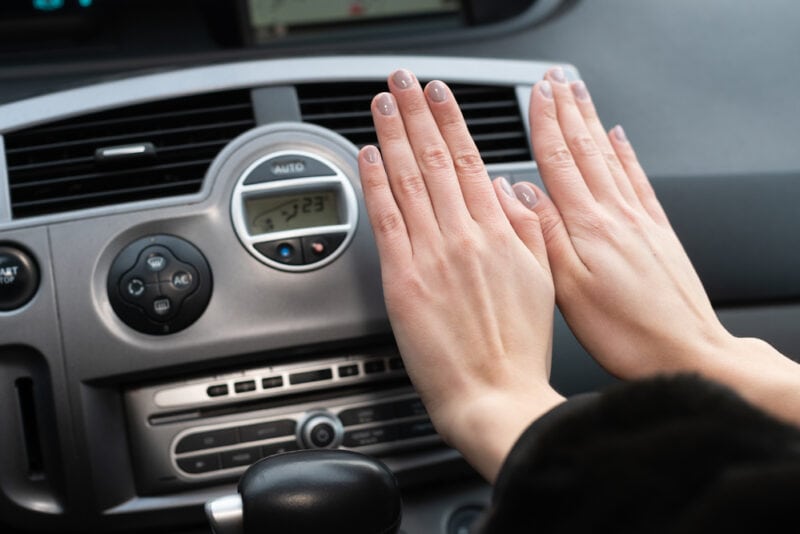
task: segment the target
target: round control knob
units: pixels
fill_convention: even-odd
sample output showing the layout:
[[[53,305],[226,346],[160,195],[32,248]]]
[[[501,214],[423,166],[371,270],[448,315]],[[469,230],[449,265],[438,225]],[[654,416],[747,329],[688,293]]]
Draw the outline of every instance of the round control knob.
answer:
[[[306,447],[311,448],[336,448],[341,442],[343,434],[343,427],[339,419],[332,415],[327,413],[314,413],[308,417],[301,427],[301,438]]]
[[[9,245],[0,246],[0,311],[11,311],[19,308],[28,302],[37,291],[39,284],[39,269],[31,256],[19,248]]]

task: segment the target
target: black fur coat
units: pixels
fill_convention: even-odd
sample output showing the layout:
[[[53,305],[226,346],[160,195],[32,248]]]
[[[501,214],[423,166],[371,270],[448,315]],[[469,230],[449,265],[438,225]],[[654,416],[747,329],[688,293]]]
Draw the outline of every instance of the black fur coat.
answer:
[[[800,532],[800,429],[772,419],[725,388],[691,376],[675,376],[616,385],[601,394],[587,394],[570,399],[533,423],[514,446],[498,477],[491,510],[478,529],[483,534],[540,533],[659,533]]]

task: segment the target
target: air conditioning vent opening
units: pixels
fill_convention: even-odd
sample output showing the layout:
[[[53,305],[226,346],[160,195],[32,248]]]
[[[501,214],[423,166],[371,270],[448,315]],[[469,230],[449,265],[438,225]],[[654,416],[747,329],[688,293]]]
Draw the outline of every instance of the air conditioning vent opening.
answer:
[[[449,85],[459,102],[471,133],[485,163],[530,162],[532,158],[524,125],[514,87],[453,84]],[[334,130],[359,147],[369,144],[377,144],[370,111],[370,103],[374,95],[387,89],[384,82],[338,82],[322,84],[301,84],[296,87],[303,120]]]
[[[218,152],[232,139],[255,125],[249,90],[237,90],[177,98],[121,108],[81,116],[10,133],[5,137],[12,215],[14,219],[158,198],[196,193],[200,190],[206,170]],[[155,150],[144,157],[127,157],[109,161],[96,158],[98,150],[123,147],[135,148],[149,145]]]

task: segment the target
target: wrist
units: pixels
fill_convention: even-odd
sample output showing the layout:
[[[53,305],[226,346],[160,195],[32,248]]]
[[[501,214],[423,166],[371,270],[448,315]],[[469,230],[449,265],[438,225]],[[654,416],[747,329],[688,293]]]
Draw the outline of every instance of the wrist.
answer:
[[[739,338],[731,335],[724,348],[701,370],[701,375],[730,387],[746,400],[773,416],[790,423],[800,424],[800,365],[782,354],[765,341],[755,338]]]
[[[477,392],[469,396],[470,401],[463,402],[446,413],[441,424],[436,425],[446,442],[460,451],[467,461],[489,482],[493,483],[505,459],[520,436],[531,423],[563,401],[564,397],[558,393],[547,383],[536,386],[527,385],[523,390],[500,390]]]

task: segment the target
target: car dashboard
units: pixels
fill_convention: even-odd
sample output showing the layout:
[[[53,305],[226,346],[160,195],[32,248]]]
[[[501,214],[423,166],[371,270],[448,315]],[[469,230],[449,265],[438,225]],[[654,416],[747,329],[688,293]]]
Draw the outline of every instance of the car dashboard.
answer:
[[[782,136],[796,113],[756,127],[770,142],[763,155],[752,145],[732,155],[720,148],[739,139],[733,130],[709,141],[702,126],[676,141],[678,126],[706,108],[716,128],[746,117],[739,104],[752,95],[752,87],[732,87],[721,119],[702,100],[645,110],[623,86],[639,76],[607,74],[639,52],[643,65],[657,53],[641,49],[643,34],[617,57],[565,39],[616,17],[629,22],[648,13],[645,7],[626,9],[618,2],[497,2],[494,11],[481,2],[330,2],[325,10],[309,11],[306,2],[204,2],[157,8],[155,3],[32,2],[7,13],[0,79],[9,82],[0,95],[0,441],[0,527],[25,531],[205,531],[202,504],[232,491],[245,468],[262,457],[298,449],[339,448],[377,456],[393,470],[404,492],[404,532],[461,532],[490,501],[491,490],[436,433],[403,368],[384,308],[378,259],[361,192],[356,159],[358,148],[376,141],[368,105],[394,67],[410,68],[422,81],[442,79],[453,88],[490,175],[541,183],[529,141],[527,105],[531,87],[553,64],[566,65],[569,78],[599,82],[595,99],[600,112],[621,115],[629,132],[642,138],[641,158],[724,323],[737,334],[763,337],[794,358],[800,355],[800,258],[796,241],[799,160]],[[597,389],[614,380],[591,361],[558,315],[554,346],[553,383],[565,395]],[[32,45],[31,32],[43,22],[73,49]],[[660,95],[681,84],[652,72],[641,84]],[[125,28],[124,16],[154,35],[109,37],[108,27]],[[134,16],[142,5],[163,10],[163,26]],[[641,23],[664,36],[672,29],[668,19]],[[673,139],[684,157],[678,159],[663,146]],[[688,1],[674,8],[684,15],[697,15]],[[708,45],[699,51],[701,59],[719,53]],[[675,74],[680,67],[666,62],[665,71]]]

